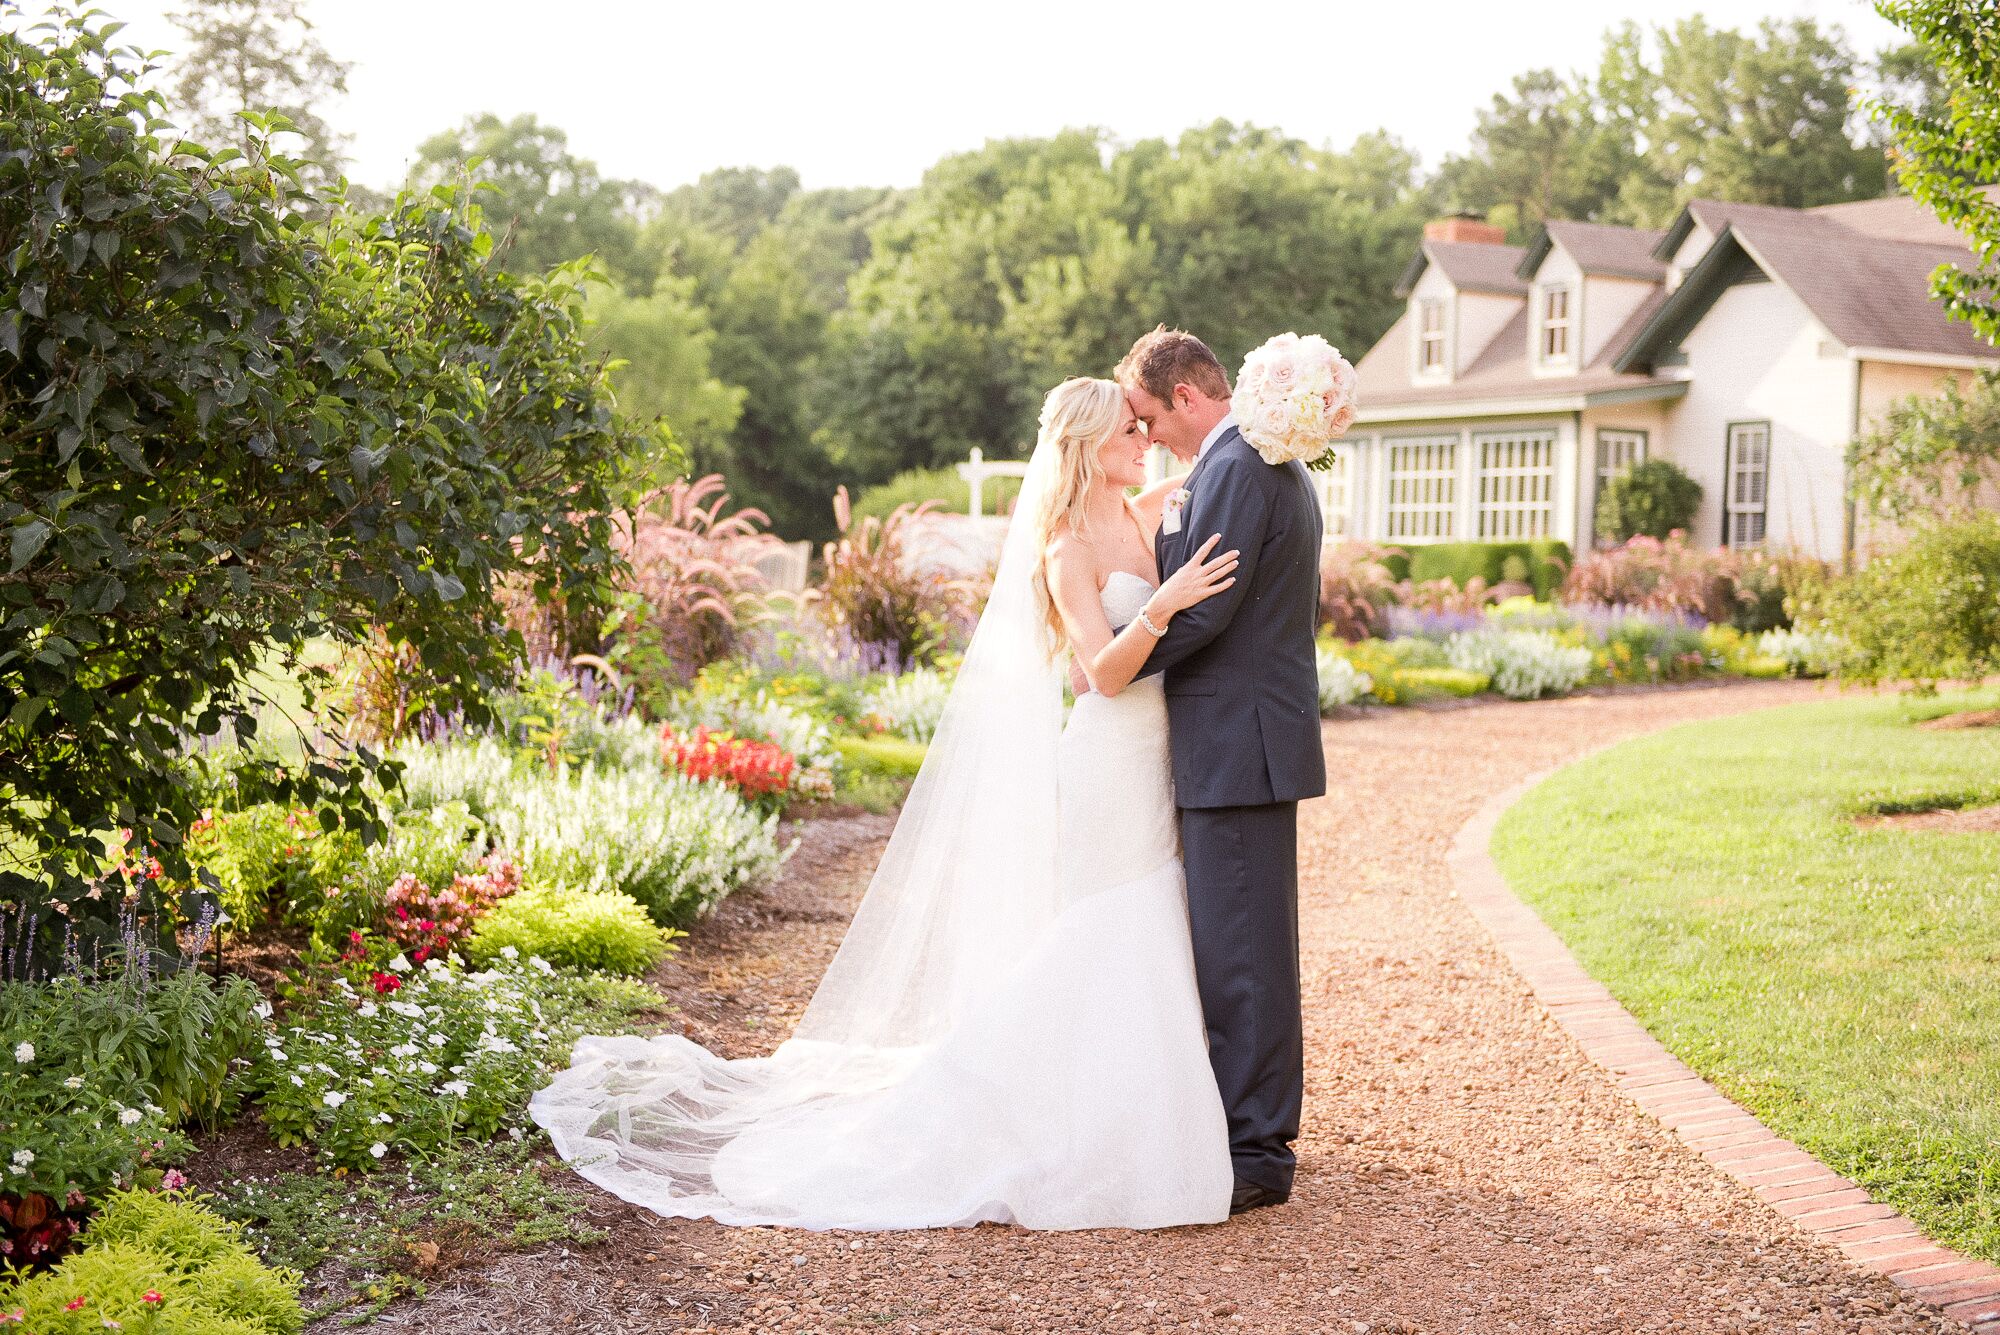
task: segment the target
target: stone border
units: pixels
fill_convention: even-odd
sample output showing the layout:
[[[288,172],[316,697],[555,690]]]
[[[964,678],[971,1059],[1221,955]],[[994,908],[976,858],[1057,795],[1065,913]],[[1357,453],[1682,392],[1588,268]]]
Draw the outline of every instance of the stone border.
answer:
[[[1489,841],[1502,814],[1552,771],[1543,771],[1489,800],[1456,834],[1447,861],[1454,892],[1486,930],[1544,1008],[1641,1109],[1672,1130],[1691,1148],[1810,1236],[1839,1248],[1850,1260],[1894,1283],[1980,1335],[2000,1335],[2000,1268],[1933,1243],[1916,1225],[1788,1140],[1782,1139],[1668,1052],[1603,986],[1589,976],[1556,934],[1509,887],[1490,856]]]

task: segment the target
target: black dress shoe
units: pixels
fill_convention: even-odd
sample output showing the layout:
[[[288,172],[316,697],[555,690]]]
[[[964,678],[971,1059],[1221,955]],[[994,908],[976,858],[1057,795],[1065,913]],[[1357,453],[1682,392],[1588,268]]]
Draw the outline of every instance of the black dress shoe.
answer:
[[[1230,1207],[1231,1216],[1251,1210],[1285,1203],[1289,1196],[1254,1183],[1238,1183],[1233,1190]]]

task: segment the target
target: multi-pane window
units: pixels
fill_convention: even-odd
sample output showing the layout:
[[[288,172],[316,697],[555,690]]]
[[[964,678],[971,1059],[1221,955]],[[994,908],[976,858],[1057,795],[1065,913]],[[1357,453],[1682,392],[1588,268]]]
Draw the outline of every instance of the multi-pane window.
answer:
[[[1325,467],[1315,470],[1312,475],[1318,489],[1324,517],[1324,534],[1329,538],[1346,536],[1349,530],[1350,507],[1356,461],[1354,452],[1347,446],[1335,446],[1332,451],[1331,460]]]
[[[1770,422],[1732,423],[1728,428],[1725,475],[1724,542],[1732,548],[1754,547],[1765,539],[1770,448]]]
[[[1553,520],[1555,432],[1542,430],[1474,435],[1479,466],[1478,489],[1478,537],[1483,540],[1509,540],[1547,536]]]
[[[1607,483],[1636,464],[1645,460],[1647,452],[1647,434],[1643,430],[1599,429],[1596,438],[1596,473],[1597,493],[1601,495]]]
[[[1419,301],[1418,371],[1424,373],[1434,373],[1444,369],[1446,349],[1446,302],[1440,298],[1427,298]]]
[[[1541,300],[1540,355],[1542,362],[1562,362],[1570,359],[1572,322],[1571,289],[1566,286],[1551,286],[1543,289]]]
[[[1393,539],[1452,539],[1455,535],[1459,436],[1455,435],[1393,439],[1386,442],[1387,470],[1386,537]]]

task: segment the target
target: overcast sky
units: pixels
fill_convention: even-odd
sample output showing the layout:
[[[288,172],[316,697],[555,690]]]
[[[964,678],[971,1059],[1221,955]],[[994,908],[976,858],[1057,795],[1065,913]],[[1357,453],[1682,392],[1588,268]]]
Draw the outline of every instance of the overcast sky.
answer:
[[[807,3],[779,0],[307,0],[306,9],[334,56],[354,63],[348,99],[321,112],[351,136],[352,177],[382,188],[400,181],[420,140],[475,113],[532,114],[569,132],[571,147],[610,174],[673,187],[719,165],[795,166],[809,187],[866,184],[911,185],[936,158],[996,138],[1047,134],[1066,126],[1103,126],[1124,140],[1169,135],[1219,117],[1278,128],[1312,143],[1343,147],[1359,133],[1386,126],[1431,164],[1464,145],[1478,108],[1528,67],[1594,68],[1603,30],[1624,18],[1657,25],[1700,12],[1719,25],[1751,27],[1762,17],[1810,17],[1842,28],[1865,55],[1902,38],[1862,0],[1369,0],[1232,0],[1218,4],[1052,0]],[[181,0],[92,0],[130,25],[123,37],[143,47],[173,48],[180,36],[167,18]],[[21,13],[41,12],[44,0],[25,0]]]

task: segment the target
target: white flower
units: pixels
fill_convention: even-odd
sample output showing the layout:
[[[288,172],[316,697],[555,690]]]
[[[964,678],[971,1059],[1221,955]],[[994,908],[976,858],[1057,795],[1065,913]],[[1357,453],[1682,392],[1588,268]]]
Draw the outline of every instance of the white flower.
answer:
[[[327,1091],[322,1097],[324,1104],[331,1108],[340,1108],[349,1098],[348,1094],[337,1091]]]
[[[380,1012],[375,1002],[369,1001],[361,1004],[357,1009],[357,1015],[363,1018],[375,1018]]]
[[[84,1083],[83,1077],[78,1076],[73,1076],[65,1079],[63,1083],[65,1087],[72,1090],[81,1089]]]
[[[388,1151],[386,1144],[381,1142],[376,1142],[370,1148],[370,1152],[371,1156],[379,1160],[385,1156]]]
[[[422,1073],[426,1075],[435,1074],[439,1068],[435,1064],[428,1061],[421,1061],[417,1063],[417,1069]]]
[[[300,1075],[295,1073],[290,1076],[291,1083],[296,1087],[304,1088],[305,1082]]]
[[[392,1047],[389,1051],[392,1056],[403,1058],[416,1055],[419,1049],[415,1044],[405,1043]]]
[[[19,1168],[24,1168],[35,1161],[36,1156],[31,1150],[22,1149],[15,1152],[12,1157],[12,1163]]]
[[[17,1045],[14,1051],[14,1056],[17,1063],[26,1064],[34,1060],[36,1051],[32,1043],[24,1041]]]
[[[546,975],[553,975],[555,970],[547,961],[538,956],[530,956],[530,965],[537,970]]]
[[[123,1125],[131,1125],[141,1120],[143,1115],[139,1110],[131,1108],[121,1108],[119,1115],[119,1122]]]
[[[261,1019],[270,1020],[274,1013],[271,1003],[267,1000],[261,1000],[253,1007],[254,1011]]]
[[[386,1112],[382,1112],[375,1115],[372,1120],[376,1123],[381,1124],[389,1124],[393,1123],[393,1117]]]
[[[277,1047],[273,1047],[268,1050],[271,1057],[275,1060],[281,1062],[285,1062],[289,1060],[287,1053]]]
[[[440,1087],[442,1092],[458,1097],[465,1097],[469,1092],[469,1084],[461,1079],[447,1082]]]
[[[446,1036],[440,1033],[435,1033],[430,1036],[431,1045],[435,1047],[445,1047],[448,1041]]]
[[[523,1132],[521,1128],[517,1127],[511,1127],[508,1132],[510,1140],[519,1141],[523,1138]]]
[[[510,961],[518,960],[519,956],[519,952],[517,948],[511,945],[502,946],[500,953],[502,957]]]
[[[393,971],[400,973],[408,973],[412,967],[410,962],[405,955],[399,954],[389,962],[389,968]]]

